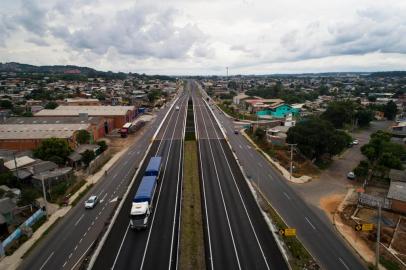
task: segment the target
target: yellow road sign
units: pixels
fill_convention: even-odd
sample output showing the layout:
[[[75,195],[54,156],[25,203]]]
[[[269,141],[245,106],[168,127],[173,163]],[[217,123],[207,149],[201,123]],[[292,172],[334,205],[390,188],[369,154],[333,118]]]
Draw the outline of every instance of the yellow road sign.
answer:
[[[292,228],[289,228],[285,229],[281,229],[279,230],[279,234],[283,236],[296,236],[296,229]]]
[[[373,230],[373,225],[375,224],[359,224],[355,225],[355,230],[358,231],[369,231]]]

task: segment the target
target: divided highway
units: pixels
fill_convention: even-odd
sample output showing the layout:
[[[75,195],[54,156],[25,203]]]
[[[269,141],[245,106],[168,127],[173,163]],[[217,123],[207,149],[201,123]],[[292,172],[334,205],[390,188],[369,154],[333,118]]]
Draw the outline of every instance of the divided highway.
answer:
[[[188,95],[185,91],[176,103],[180,110],[173,108],[169,114],[150,150],[136,178],[135,183],[131,188],[122,208],[118,214],[117,218],[95,262],[93,269],[175,269],[177,265],[178,255],[179,220],[181,190],[183,175],[183,143]],[[129,216],[133,197],[137,189],[148,161],[153,156],[161,156],[163,161],[153,206],[153,213],[150,219],[148,230],[134,231],[129,227]]]
[[[201,175],[204,210],[206,261],[210,269],[289,269],[270,230],[261,213],[252,194],[222,133],[204,101],[198,93],[197,85],[193,83],[188,84],[192,89],[199,151],[200,171]]]
[[[122,157],[109,169],[109,173],[97,182],[97,184],[90,190],[88,194],[97,194],[101,200],[94,210],[84,210],[84,201],[89,197],[86,196],[80,200],[76,206],[71,209],[40,243],[35,247],[23,261],[19,268],[30,270],[78,269],[87,252],[90,250],[102,231],[106,228],[106,223],[111,217],[118,203],[118,198],[123,196],[138,166],[148,147],[150,140],[167,112],[167,109],[163,109],[158,113],[154,122],[146,126],[142,131],[142,137],[124,153]]]
[[[230,143],[246,173],[255,183],[259,185],[262,192],[290,227],[296,228],[299,238],[323,269],[342,270],[357,269],[365,269],[365,267],[359,258],[349,246],[345,243],[332,226],[327,224],[308,206],[303,198],[295,192],[292,186],[293,184],[286,181],[280,174],[262,155],[257,152],[243,136],[234,134],[235,127],[233,121],[224,115],[220,110],[213,106],[213,111],[223,127]],[[207,97],[206,93],[202,90],[204,97]]]

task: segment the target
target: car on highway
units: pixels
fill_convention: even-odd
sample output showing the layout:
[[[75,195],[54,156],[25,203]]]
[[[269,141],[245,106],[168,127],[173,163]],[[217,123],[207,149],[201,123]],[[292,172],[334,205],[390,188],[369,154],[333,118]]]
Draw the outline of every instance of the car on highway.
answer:
[[[349,172],[347,175],[347,179],[354,180],[356,177],[355,173],[353,172]]]
[[[179,106],[177,106],[174,108],[178,111],[180,109]]]
[[[234,130],[234,134],[239,134],[239,131],[238,130]]]
[[[93,196],[90,196],[88,200],[85,201],[85,208],[87,209],[91,209],[95,207],[98,202],[98,197],[95,195],[91,195]]]

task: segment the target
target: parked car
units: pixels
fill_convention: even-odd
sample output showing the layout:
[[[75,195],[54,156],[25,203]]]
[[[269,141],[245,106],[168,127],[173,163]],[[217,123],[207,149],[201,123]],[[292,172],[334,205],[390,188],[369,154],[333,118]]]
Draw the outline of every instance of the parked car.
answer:
[[[90,196],[88,200],[85,201],[85,208],[87,209],[91,209],[95,207],[98,202],[98,197],[95,195],[91,195],[93,196]]]
[[[358,145],[359,143],[360,142],[356,139],[354,140],[353,140],[352,144],[354,145]]]
[[[239,131],[238,130],[234,130],[234,134],[239,134]]]
[[[356,176],[354,172],[350,172],[347,174],[347,178],[351,180],[353,180],[357,177]]]

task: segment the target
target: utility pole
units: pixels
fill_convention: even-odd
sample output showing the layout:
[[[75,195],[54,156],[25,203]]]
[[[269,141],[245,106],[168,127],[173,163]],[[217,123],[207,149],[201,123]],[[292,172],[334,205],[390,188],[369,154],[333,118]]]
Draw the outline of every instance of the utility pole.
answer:
[[[43,191],[44,203],[46,215],[47,220],[48,218],[48,208],[46,196],[46,193],[44,181],[44,177],[43,175],[41,176],[42,186]]]
[[[293,170],[293,147],[297,145],[298,144],[288,144],[291,148],[291,153],[290,168],[290,179],[291,181]]]
[[[381,204],[382,203],[378,202],[378,213],[377,230],[377,235],[376,252],[376,260],[375,265],[376,269],[379,269],[379,260],[380,254],[379,256],[380,240],[381,220]]]

